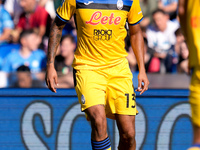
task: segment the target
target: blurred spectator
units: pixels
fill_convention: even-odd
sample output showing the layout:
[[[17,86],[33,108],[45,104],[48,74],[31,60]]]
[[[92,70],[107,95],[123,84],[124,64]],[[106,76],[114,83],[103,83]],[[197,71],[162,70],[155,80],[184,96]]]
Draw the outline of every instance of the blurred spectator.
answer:
[[[173,50],[174,44],[175,46],[176,38],[174,32],[176,31],[179,26],[179,25],[169,20],[168,16],[163,10],[159,9],[153,12],[153,19],[155,24],[151,26],[147,29],[147,33],[148,43],[149,47],[155,50],[154,56],[157,58],[159,58],[161,62],[160,67],[160,72],[164,73],[167,72],[165,71],[170,72],[171,68],[170,67],[170,60],[168,56],[170,50]]]
[[[133,72],[137,71],[137,66],[136,68],[137,63],[133,50],[131,47],[131,45],[128,49],[128,54],[127,59],[129,63],[129,65],[131,72]]]
[[[189,55],[189,51],[187,45],[185,41],[183,41],[180,45],[180,52],[179,59],[178,68],[179,72],[183,72],[188,73],[189,71],[189,63],[188,59]]]
[[[74,51],[76,47],[75,40],[74,42],[74,38],[73,36],[68,34],[68,35],[63,36],[61,40],[60,49],[60,55],[56,56],[55,61],[55,67],[58,72],[62,72],[64,74],[68,74],[66,73],[72,72],[73,69],[71,65],[72,65],[74,57]]]
[[[39,0],[39,5],[45,7],[45,9],[49,14],[51,17],[51,18],[55,18],[56,14],[54,7],[54,1],[52,0]]]
[[[17,33],[21,33],[23,31],[21,30],[34,29],[34,31],[38,33],[38,34],[41,38],[49,35],[50,26],[51,24],[51,20],[50,16],[46,10],[41,6],[37,4],[36,0],[20,0],[20,6],[22,7],[24,12],[21,15],[19,19],[19,21],[16,27],[17,31]]]
[[[71,34],[74,38],[76,43],[77,41],[77,36],[76,25],[74,19],[73,15],[69,22],[67,22],[67,23],[63,29],[62,34],[62,35]]]
[[[20,42],[21,46],[19,50],[13,51],[9,54],[7,56],[2,67],[2,70],[6,72],[14,72],[19,66],[24,65],[29,67],[32,73],[34,73],[42,71],[45,66],[45,60],[46,56],[45,53],[40,50],[37,50],[39,45],[38,38],[37,34],[32,31],[34,30],[24,30],[20,35]]]
[[[5,9],[9,12],[12,18],[13,18],[14,23],[15,27],[19,21],[19,18],[21,14],[23,11],[23,10],[19,4],[19,0],[6,0],[4,5]]]
[[[58,79],[59,87],[73,87],[73,69],[71,65],[72,65],[74,57],[74,51],[76,47],[76,42],[75,44],[74,37],[71,35],[66,35],[62,37],[60,47],[60,55],[56,56],[55,59],[55,69],[59,72],[61,73]],[[62,78],[62,75],[66,75],[64,76]]]
[[[148,42],[146,38],[144,38],[144,49],[145,55],[144,59],[146,60],[144,60],[145,64],[145,68],[147,72],[149,69],[150,63],[151,65],[151,60],[153,56],[154,51],[150,48],[148,46]],[[136,59],[133,51],[131,47],[130,45],[127,58],[128,59],[130,68],[132,72],[137,71],[138,71],[138,68]]]
[[[10,36],[10,34],[14,26],[13,22],[9,13],[4,9],[3,5],[3,1],[1,0],[0,1],[0,46],[4,44],[6,44],[6,43],[8,40]]]
[[[54,7],[56,11],[57,9],[60,5],[62,2],[62,0],[54,0]]]
[[[2,70],[2,68],[3,62],[6,57],[10,52],[11,54],[11,51],[16,50],[18,50],[20,48],[20,44],[4,44],[6,45],[1,45],[0,48],[0,70]]]
[[[15,25],[17,25],[17,24],[19,21],[20,15],[22,14],[23,10],[19,3],[20,0],[6,0],[4,5],[5,9],[9,12],[13,19]],[[55,17],[55,12],[54,7],[53,0],[37,0],[39,5],[43,7],[45,7],[45,8],[50,15],[52,19],[53,18]]]
[[[176,18],[177,14],[178,2],[178,0],[159,0],[158,3],[158,8],[163,10],[164,11],[169,14],[171,20]]]
[[[157,1],[155,0],[140,0],[140,4],[143,14],[144,18],[143,19],[140,23],[141,27],[144,28],[148,26],[152,21],[152,12],[157,9]]]
[[[23,88],[38,88],[45,87],[43,82],[38,80],[33,80],[32,77],[30,70],[30,68],[24,65],[23,65],[17,68],[17,80],[12,87]]]
[[[184,35],[183,34],[181,30],[181,28],[178,28],[175,32],[176,39],[175,50],[178,55],[180,54],[180,44],[184,41],[185,41]]]

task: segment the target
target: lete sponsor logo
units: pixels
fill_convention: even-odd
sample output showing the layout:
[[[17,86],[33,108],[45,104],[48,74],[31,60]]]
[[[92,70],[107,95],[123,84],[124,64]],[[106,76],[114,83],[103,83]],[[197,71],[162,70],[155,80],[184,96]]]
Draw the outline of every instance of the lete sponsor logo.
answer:
[[[93,13],[89,21],[86,21],[86,24],[96,25],[101,24],[106,25],[104,24],[109,24],[109,25],[113,24],[118,25],[120,23],[121,19],[121,17],[117,16],[119,17],[114,17],[114,13],[111,13],[110,16],[102,16],[102,12],[101,11],[97,11]]]

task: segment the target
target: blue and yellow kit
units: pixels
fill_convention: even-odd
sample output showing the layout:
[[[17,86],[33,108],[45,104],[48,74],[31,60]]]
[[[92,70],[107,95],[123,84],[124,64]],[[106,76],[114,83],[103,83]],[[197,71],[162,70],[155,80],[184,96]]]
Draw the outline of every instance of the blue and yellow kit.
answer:
[[[107,117],[114,119],[114,114],[132,115],[136,115],[137,112],[135,99],[135,95],[132,83],[132,76],[126,56],[128,55],[125,49],[125,43],[124,41],[127,34],[125,27],[126,21],[130,25],[136,25],[141,21],[143,17],[141,9],[139,4],[139,0],[64,0],[61,5],[57,10],[57,16],[63,21],[68,21],[74,14],[77,30],[77,45],[73,66],[75,70],[74,76],[75,80],[75,87],[81,107],[82,111],[94,105],[104,105]]]
[[[189,63],[191,68],[199,66],[200,67],[200,33],[200,1],[198,0],[190,0],[188,1],[187,12],[187,42],[189,49]]]
[[[76,23],[77,29],[77,48],[75,54],[75,58],[72,66],[76,69],[96,69],[108,67],[118,64],[122,62],[122,58],[126,58],[127,54],[125,50],[125,44],[124,40],[127,34],[125,27],[126,21],[131,25],[135,25],[141,21],[143,17],[141,9],[139,4],[139,0],[103,0],[64,0],[61,5],[57,10],[57,15],[61,20],[66,21],[70,20],[73,15]]]
[[[200,126],[200,81],[200,1],[198,0],[188,0],[187,11],[187,19],[186,17],[187,23],[187,34],[186,32],[187,38],[187,42],[189,50],[189,62],[190,68],[193,68],[193,72],[191,81],[190,90],[190,100],[192,116],[192,122],[196,125]]]

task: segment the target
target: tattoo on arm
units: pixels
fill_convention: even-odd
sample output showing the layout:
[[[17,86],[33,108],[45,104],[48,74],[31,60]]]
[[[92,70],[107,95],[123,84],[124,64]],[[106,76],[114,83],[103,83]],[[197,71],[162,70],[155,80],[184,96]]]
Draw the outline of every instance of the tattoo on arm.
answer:
[[[62,35],[62,29],[64,28],[65,24],[65,22],[63,22],[60,20],[59,20],[56,18],[53,23],[51,27],[49,38],[48,46],[47,59],[47,65],[53,63],[54,63],[54,61],[56,54],[57,49],[60,43],[60,42]]]

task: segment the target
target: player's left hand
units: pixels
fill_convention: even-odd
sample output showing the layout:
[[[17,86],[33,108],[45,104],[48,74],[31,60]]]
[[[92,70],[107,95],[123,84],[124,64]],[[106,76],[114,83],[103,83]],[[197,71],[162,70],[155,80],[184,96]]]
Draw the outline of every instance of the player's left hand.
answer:
[[[138,79],[138,89],[137,87],[136,91],[140,92],[140,96],[142,94],[147,90],[148,90],[149,81],[147,76],[146,73],[147,72],[139,72]]]

